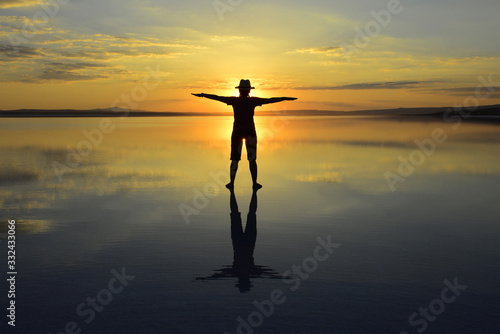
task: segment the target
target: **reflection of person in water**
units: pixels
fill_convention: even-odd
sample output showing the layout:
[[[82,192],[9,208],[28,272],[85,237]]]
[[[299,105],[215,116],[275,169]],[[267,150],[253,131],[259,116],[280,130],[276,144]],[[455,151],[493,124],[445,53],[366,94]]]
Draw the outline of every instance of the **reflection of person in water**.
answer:
[[[231,236],[234,254],[233,259],[233,266],[234,274],[239,278],[238,285],[241,291],[247,291],[251,288],[249,277],[255,267],[253,255],[256,241],[257,232],[256,221],[257,199],[256,191],[254,190],[251,201],[247,218],[246,226],[244,232],[242,224],[241,214],[238,210],[238,207],[235,196],[234,191],[231,191],[230,202],[231,214]]]
[[[255,107],[287,100],[296,100],[296,98],[288,97],[263,98],[253,97],[249,96],[250,90],[255,88],[250,85],[250,80],[242,79],[238,87],[240,93],[240,97],[226,97],[204,93],[191,95],[199,97],[203,97],[223,102],[233,107],[234,115],[233,131],[231,138],[231,151],[230,182],[225,186],[232,190],[234,187],[234,182],[241,154],[243,142],[245,142],[251,175],[253,183],[253,189],[260,189],[262,186],[257,181],[257,166],[256,162],[257,146],[257,138],[253,116]]]
[[[231,234],[233,249],[233,262],[232,266],[225,266],[221,269],[215,271],[213,275],[206,277],[197,277],[196,280],[213,280],[229,278],[238,278],[236,285],[242,293],[249,291],[252,286],[250,278],[261,278],[282,279],[283,277],[269,268],[264,266],[256,266],[254,262],[254,251],[257,233],[256,222],[257,198],[257,194],[256,190],[253,191],[246,223],[245,229],[243,229],[241,214],[238,210],[238,207],[234,191],[231,190],[230,200]]]

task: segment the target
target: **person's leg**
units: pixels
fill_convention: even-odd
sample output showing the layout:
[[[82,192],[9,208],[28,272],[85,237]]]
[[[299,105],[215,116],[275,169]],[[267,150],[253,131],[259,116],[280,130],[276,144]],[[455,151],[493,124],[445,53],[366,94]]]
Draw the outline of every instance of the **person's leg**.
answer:
[[[249,162],[249,166],[252,178],[253,184],[253,189],[257,190],[263,187],[258,183],[257,182],[257,167],[256,160],[252,160],[250,161]]]
[[[249,166],[253,183],[254,184],[256,183],[257,179],[257,167],[256,160],[251,160],[253,161],[249,161]]]
[[[229,189],[233,189],[234,187],[234,182],[238,168],[238,160],[233,160],[231,161],[230,170],[230,183],[229,183],[225,186]]]
[[[242,146],[243,138],[241,133],[235,132],[233,131],[231,138],[231,155],[230,160],[231,158],[230,173],[230,182],[226,186],[229,190],[234,189],[234,181],[235,179],[239,161],[241,157]]]
[[[249,166],[253,183],[253,189],[257,190],[263,187],[258,183],[257,182],[257,166],[256,162],[257,152],[257,138],[255,133],[254,133],[246,138],[246,143],[247,155],[249,162]]]

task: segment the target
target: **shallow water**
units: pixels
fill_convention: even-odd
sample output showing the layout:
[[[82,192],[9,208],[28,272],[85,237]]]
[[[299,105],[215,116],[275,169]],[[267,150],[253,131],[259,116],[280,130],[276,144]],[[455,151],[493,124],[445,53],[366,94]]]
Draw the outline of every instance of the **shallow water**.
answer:
[[[500,126],[488,124],[374,118],[257,116],[259,181],[265,187],[257,192],[255,264],[234,262],[231,226],[238,227],[236,216],[231,214],[229,191],[223,187],[228,178],[231,117],[188,117],[111,119],[106,123],[99,119],[4,119],[0,126],[2,249],[7,249],[7,219],[16,219],[16,330],[25,333],[56,333],[80,329],[84,333],[401,333],[497,333],[500,328],[500,238],[498,198],[500,182]],[[244,157],[236,179],[235,197],[244,228],[252,197],[250,174]]]

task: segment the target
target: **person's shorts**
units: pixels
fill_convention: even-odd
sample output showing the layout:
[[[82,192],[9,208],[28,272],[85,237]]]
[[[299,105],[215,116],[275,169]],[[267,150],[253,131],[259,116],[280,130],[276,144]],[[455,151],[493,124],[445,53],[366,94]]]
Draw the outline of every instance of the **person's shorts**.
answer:
[[[244,139],[247,153],[247,157],[250,162],[256,160],[257,146],[257,137],[255,131],[233,131],[231,138],[231,156],[230,160],[237,161],[241,160],[241,155],[243,143]]]

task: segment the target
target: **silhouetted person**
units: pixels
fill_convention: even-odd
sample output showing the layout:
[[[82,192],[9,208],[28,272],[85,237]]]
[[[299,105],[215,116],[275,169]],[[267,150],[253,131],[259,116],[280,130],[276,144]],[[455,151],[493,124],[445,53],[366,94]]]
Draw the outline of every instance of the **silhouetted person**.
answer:
[[[256,162],[257,146],[257,138],[253,116],[255,107],[287,100],[296,100],[296,98],[288,97],[261,98],[249,96],[250,90],[255,88],[250,85],[250,80],[241,79],[240,83],[238,87],[240,95],[239,97],[226,97],[204,93],[191,95],[199,97],[203,97],[223,102],[233,107],[234,117],[233,129],[231,139],[231,151],[230,182],[225,186],[229,189],[234,189],[234,182],[241,154],[243,139],[245,142],[248,161],[253,183],[253,189],[260,189],[262,186],[257,181],[257,166]]]

